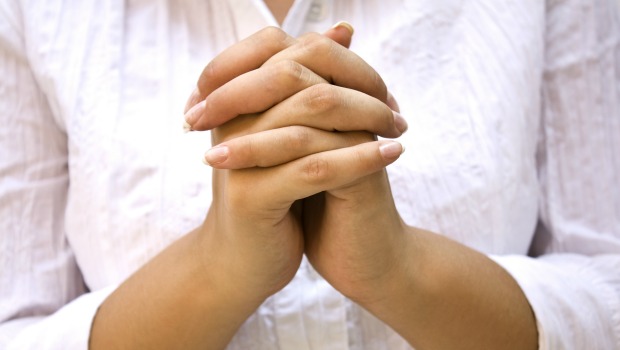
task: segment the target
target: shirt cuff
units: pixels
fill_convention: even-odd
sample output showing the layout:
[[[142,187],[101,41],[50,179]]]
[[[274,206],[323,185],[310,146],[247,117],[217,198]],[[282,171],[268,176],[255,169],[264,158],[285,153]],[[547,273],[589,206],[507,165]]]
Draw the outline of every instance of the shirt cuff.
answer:
[[[87,350],[90,334],[93,319],[99,307],[108,296],[116,287],[112,286],[104,289],[82,295],[54,313],[35,322],[21,322],[17,320],[9,322],[17,325],[22,324],[24,325],[7,345],[7,350],[20,349],[80,349]],[[8,328],[17,328],[7,324]]]
[[[552,254],[536,258],[521,256],[491,256],[491,258],[509,272],[524,292],[536,317],[539,337],[539,350],[559,349],[605,349],[620,348],[620,276],[620,256],[616,255],[593,257],[571,254]]]

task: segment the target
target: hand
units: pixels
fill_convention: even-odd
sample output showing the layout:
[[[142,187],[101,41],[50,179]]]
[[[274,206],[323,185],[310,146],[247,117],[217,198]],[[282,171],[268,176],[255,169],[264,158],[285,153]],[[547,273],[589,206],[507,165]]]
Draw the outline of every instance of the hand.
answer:
[[[307,41],[320,48],[320,52],[338,52],[344,49],[330,41],[311,36],[296,41],[286,36],[281,40],[266,40],[285,44],[264,53],[256,50],[268,36],[284,34],[270,29],[259,33],[224,52],[208,65],[199,82],[199,87],[187,105],[195,104],[197,96],[208,95],[204,101],[195,105],[188,114],[192,128],[209,128],[223,122],[230,121],[213,131],[215,147],[206,154],[206,160],[215,167],[233,169],[279,165],[317,153],[374,140],[369,133],[335,133],[331,130],[366,130],[385,136],[396,137],[406,130],[406,123],[399,114],[377,99],[358,91],[327,84],[324,77],[337,77],[332,79],[380,96],[386,90],[378,75],[355,56],[345,50],[337,55],[340,59],[329,59],[318,62],[307,57],[326,57],[309,50]],[[386,240],[381,230],[392,227],[389,231],[396,237],[402,224],[394,207],[385,172],[380,172],[365,179],[314,197],[306,201],[306,226],[307,254],[317,269],[338,288],[344,290],[360,290],[359,283],[370,286],[369,280],[380,282],[377,276],[383,276],[395,259],[394,248],[403,247],[398,240]],[[352,74],[353,78],[343,74],[352,61],[368,74]],[[352,248],[340,255],[337,261],[329,261],[329,256],[342,245]],[[242,55],[246,67],[261,67],[249,72],[239,70],[237,55]],[[351,207],[355,202],[379,204],[360,206],[361,211],[341,210],[340,206]],[[387,158],[394,160],[400,153],[400,145],[395,145],[396,153]],[[333,217],[350,215],[347,219],[340,222]],[[258,170],[245,169],[246,173],[256,175]],[[253,56],[243,56],[243,52],[259,52]],[[375,227],[377,232],[369,233],[370,227]],[[313,66],[311,70],[298,62]],[[316,225],[318,219],[324,220],[322,225]],[[351,273],[364,270],[364,275]],[[284,49],[269,57],[282,46]],[[376,261],[378,252],[383,258]],[[214,74],[217,66],[220,74]],[[352,242],[364,242],[365,246]],[[234,61],[237,65],[226,65]],[[263,114],[255,113],[267,109]],[[332,232],[347,233],[337,235]]]
[[[281,179],[302,179],[290,183],[286,181],[275,184],[274,190],[281,186],[298,192],[297,198],[303,198],[303,228],[306,254],[316,270],[337,289],[383,320],[417,348],[495,348],[510,344],[515,348],[528,348],[536,344],[535,322],[523,293],[507,273],[485,256],[439,235],[406,226],[397,213],[383,167],[397,159],[403,149],[398,143],[390,141],[367,142],[369,135],[363,132],[331,133],[323,130],[293,126],[247,134],[263,118],[241,116],[218,129],[224,130],[232,125],[249,123],[239,130],[230,132],[242,136],[225,140],[214,151],[224,150],[225,157],[212,159],[215,168],[292,169],[292,173],[283,171]],[[511,317],[504,317],[509,309]]]
[[[386,142],[362,144],[359,149],[341,148],[371,137],[369,133],[346,133],[346,143],[339,137],[326,138],[314,145],[327,152],[306,156],[299,152],[294,160],[280,166],[269,167],[269,157],[261,161],[267,168],[261,168],[216,172],[214,182],[214,202],[202,226],[182,237],[143,266],[117,288],[100,307],[93,322],[89,346],[94,349],[123,348],[224,348],[241,325],[266,297],[287,283],[296,271],[303,252],[300,217],[294,201],[325,189],[340,186],[383,167],[390,161],[377,156],[377,149]],[[243,132],[243,116],[213,132],[216,143]],[[296,131],[300,142],[305,140],[304,135],[319,139],[311,127],[297,126],[289,130]],[[270,116],[253,120],[268,120],[275,125],[284,121],[281,111]],[[331,129],[328,112],[319,124]],[[341,158],[355,160],[352,164],[336,161]],[[378,105],[372,101],[369,106],[376,109]],[[349,96],[344,92],[333,97]],[[383,110],[383,116],[393,116]],[[246,116],[246,124],[253,119]],[[323,171],[325,165],[329,171]]]
[[[386,142],[335,152],[331,151],[373,140],[372,134],[365,132],[334,133],[333,131],[366,130],[386,136],[399,136],[406,128],[405,120],[378,99],[357,91],[326,84],[325,76],[331,76],[379,95],[385,88],[375,71],[366,65],[364,69],[372,78],[373,84],[355,80],[347,81],[330,71],[342,72],[343,65],[365,65],[361,60],[331,40],[310,35],[300,44],[294,44],[270,58],[258,69],[239,75],[212,91],[215,81],[222,81],[221,77],[207,74],[212,79],[200,78],[198,91],[210,92],[205,100],[193,106],[188,114],[193,128],[223,124],[212,132],[213,144],[219,145],[207,153],[206,160],[219,167],[240,168],[251,166],[272,167],[267,169],[215,170],[213,184],[214,200],[205,224],[205,247],[213,252],[207,254],[210,265],[227,266],[225,274],[242,285],[234,288],[252,291],[262,299],[282,288],[293,276],[299,265],[303,251],[300,218],[301,203],[293,205],[294,201],[334,186],[338,186],[380,169],[397,157],[382,158],[377,150]],[[239,74],[240,63],[227,67],[233,56],[248,49],[248,45],[263,44],[264,36],[273,34],[274,30],[266,30],[232,47],[211,62],[205,72],[219,71],[231,75]],[[334,61],[312,62],[314,68],[323,71],[323,77],[297,62],[308,60],[308,42],[324,51],[344,50],[348,54]],[[348,154],[371,160],[364,163],[346,165],[346,169],[325,173],[321,167],[336,162],[330,169],[340,169],[347,163],[339,160]],[[262,57],[242,56],[247,61],[261,62]],[[245,149],[246,153],[230,152],[230,148]],[[243,164],[243,159],[255,159],[255,164]],[[236,256],[235,264],[226,264],[231,256]],[[282,186],[284,178],[287,184],[298,182],[295,186]],[[254,149],[259,152],[250,155]]]
[[[403,240],[405,227],[396,211],[385,172],[382,168],[397,159],[403,149],[398,143],[390,141],[367,142],[371,135],[364,133],[332,133],[310,128],[302,128],[292,126],[243,136],[225,142],[213,150],[226,148],[227,157],[224,161],[215,163],[215,167],[249,168],[238,170],[229,170],[230,176],[241,173],[247,186],[238,193],[239,205],[231,204],[230,208],[242,208],[250,203],[262,203],[269,197],[280,191],[298,194],[288,200],[305,198],[318,192],[322,192],[303,201],[305,250],[310,261],[315,267],[334,287],[355,300],[377,296],[368,293],[379,291],[384,287],[395,267],[405,260],[399,258],[405,253]],[[285,206],[275,211],[281,214],[291,215]],[[216,174],[226,170],[216,169]]]
[[[367,291],[381,291],[376,286],[383,285],[404,254],[403,234],[405,228],[395,208],[386,174],[383,168],[399,157],[403,147],[392,141],[373,141],[373,135],[367,132],[336,132],[326,131],[336,122],[342,124],[341,129],[356,124],[343,113],[322,115],[318,113],[304,113],[295,107],[304,104],[286,101],[261,115],[247,115],[239,117],[214,130],[214,134],[222,137],[215,140],[218,145],[207,152],[206,159],[215,169],[239,169],[252,177],[267,169],[277,169],[303,162],[303,172],[315,177],[343,175],[341,168],[351,171],[358,167],[362,171],[356,176],[341,176],[340,186],[318,186],[315,191],[302,193],[296,188],[305,184],[297,184],[290,190],[299,192],[297,200],[318,192],[322,192],[304,200],[303,205],[304,218],[305,251],[311,263],[334,287],[353,299],[368,297]],[[298,175],[281,175],[279,180],[274,173],[274,182],[266,186],[266,191],[289,183],[289,179]],[[254,201],[261,202],[261,195],[242,198],[250,203]],[[381,125],[368,124],[364,127],[371,130],[380,129]],[[246,194],[256,190],[258,186],[241,191]],[[298,115],[300,119],[297,126],[291,119]],[[364,95],[359,93],[358,99],[364,101]],[[305,116],[315,114],[314,120]],[[268,128],[276,123],[278,128]],[[324,160],[328,155],[333,161]],[[374,118],[362,119],[370,122]],[[370,156],[364,152],[375,152]],[[364,112],[350,114],[359,115]]]
[[[245,169],[214,169],[214,200],[205,224],[206,229],[205,246],[211,251],[207,255],[223,259],[210,262],[214,266],[226,266],[224,273],[235,281],[240,281],[250,291],[263,291],[262,296],[266,297],[284,286],[293,276],[299,265],[303,249],[300,221],[300,202],[294,202],[320,192],[347,188],[367,176],[376,172],[395,160],[400,155],[402,148],[398,143],[391,141],[372,141],[372,135],[365,132],[336,133],[303,126],[291,126],[237,137],[221,143],[210,152],[219,153],[223,150],[224,158],[216,157],[215,167],[234,166]],[[238,135],[247,129],[246,124],[262,119],[262,117],[249,116],[238,118],[213,131],[214,142],[218,143],[231,135]],[[232,256],[236,257],[232,265],[225,264]],[[318,125],[325,120],[320,118],[315,121]]]
[[[304,200],[303,213],[305,244],[305,252],[312,265],[332,286],[351,299],[363,305],[387,297],[391,285],[404,267],[403,263],[408,260],[403,257],[408,253],[406,235],[407,228],[396,209],[385,170],[381,170],[344,186],[321,193]]]
[[[239,115],[264,111],[310,86],[322,83],[330,83],[365,93],[383,102],[388,102],[388,95],[386,87],[379,75],[359,57],[344,47],[350,42],[352,33],[345,27],[340,26],[331,29],[323,35],[313,33],[307,34],[298,39],[294,39],[279,29],[270,27],[262,30],[226,50],[207,65],[200,76],[197,87],[188,100],[186,107],[186,127],[192,130],[206,130],[214,128]]]

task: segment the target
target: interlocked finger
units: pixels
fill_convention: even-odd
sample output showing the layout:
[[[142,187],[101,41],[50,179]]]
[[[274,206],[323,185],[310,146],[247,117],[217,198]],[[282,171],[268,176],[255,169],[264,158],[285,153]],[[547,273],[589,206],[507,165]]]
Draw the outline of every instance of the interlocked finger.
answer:
[[[280,165],[316,153],[347,147],[374,140],[374,136],[366,132],[354,132],[340,133],[330,132],[304,126],[291,126],[282,128],[268,130],[235,138],[214,147],[205,154],[205,161],[210,165],[216,168],[227,169],[238,169],[256,167],[270,167]]]

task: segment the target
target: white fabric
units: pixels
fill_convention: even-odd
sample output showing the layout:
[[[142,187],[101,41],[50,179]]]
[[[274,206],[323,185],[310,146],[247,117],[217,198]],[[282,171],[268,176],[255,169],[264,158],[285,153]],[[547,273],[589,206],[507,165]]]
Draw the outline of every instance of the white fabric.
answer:
[[[538,319],[541,349],[620,349],[620,22],[616,0],[473,0],[469,1],[399,0],[297,0],[283,27],[295,36],[308,30],[323,30],[343,18],[357,27],[352,49],[373,65],[387,82],[411,128],[401,140],[408,150],[389,170],[397,206],[407,223],[439,232],[488,254],[510,272],[524,289]],[[167,245],[201,222],[211,201],[210,170],[199,161],[209,144],[209,133],[181,133],[182,109],[201,69],[210,58],[239,39],[275,21],[260,0],[116,1],[0,0],[0,323],[0,348],[39,349],[86,349],[91,319],[98,306],[119,283]],[[407,349],[407,344],[389,328],[335,291],[305,261],[291,284],[265,302],[235,336],[228,349]]]

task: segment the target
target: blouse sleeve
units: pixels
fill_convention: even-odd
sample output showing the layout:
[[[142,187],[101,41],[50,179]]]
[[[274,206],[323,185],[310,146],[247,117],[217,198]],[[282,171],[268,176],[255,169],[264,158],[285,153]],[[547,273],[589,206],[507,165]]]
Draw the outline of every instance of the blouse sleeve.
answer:
[[[620,349],[620,34],[619,3],[615,0],[548,0],[545,68],[542,93],[543,98],[540,145],[537,159],[540,185],[540,222],[531,250],[531,257],[517,256],[492,257],[512,274],[524,291],[537,318],[540,349]]]
[[[45,94],[41,91],[29,66],[25,48],[26,43],[21,28],[21,17],[17,2],[0,1],[0,349],[86,349],[93,315],[110,290],[87,293],[70,246],[64,236],[64,213],[68,188],[67,151],[67,139],[62,126],[54,117]]]

